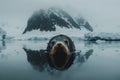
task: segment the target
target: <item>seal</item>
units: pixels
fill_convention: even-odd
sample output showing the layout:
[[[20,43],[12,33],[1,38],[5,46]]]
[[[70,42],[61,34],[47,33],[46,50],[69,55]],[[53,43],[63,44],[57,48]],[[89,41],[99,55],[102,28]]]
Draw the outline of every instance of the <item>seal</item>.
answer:
[[[49,60],[48,60],[51,66],[57,69],[62,70],[63,70],[69,67],[72,63],[75,57],[75,46],[72,40],[68,36],[64,35],[60,34],[62,35],[53,36],[55,37],[51,38],[49,42],[47,47],[48,57]]]

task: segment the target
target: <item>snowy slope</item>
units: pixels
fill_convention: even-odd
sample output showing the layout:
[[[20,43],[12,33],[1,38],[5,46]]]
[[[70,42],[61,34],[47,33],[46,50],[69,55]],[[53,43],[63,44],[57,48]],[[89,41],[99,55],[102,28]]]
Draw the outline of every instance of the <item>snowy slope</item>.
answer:
[[[69,28],[64,28],[56,27],[56,31],[44,31],[36,30],[30,31],[25,34],[15,38],[18,39],[24,39],[22,40],[27,39],[33,39],[34,41],[34,38],[39,38],[45,40],[43,39],[48,39],[56,35],[62,34],[66,35],[70,37],[72,37],[81,38],[79,37],[83,38],[84,36],[84,34],[88,32],[86,29],[80,30],[75,28],[67,29]],[[56,26],[57,26],[57,25],[56,24]]]
[[[94,41],[100,40],[105,41],[120,41],[120,33],[112,33],[103,32],[99,33],[89,33],[85,34],[85,40]]]

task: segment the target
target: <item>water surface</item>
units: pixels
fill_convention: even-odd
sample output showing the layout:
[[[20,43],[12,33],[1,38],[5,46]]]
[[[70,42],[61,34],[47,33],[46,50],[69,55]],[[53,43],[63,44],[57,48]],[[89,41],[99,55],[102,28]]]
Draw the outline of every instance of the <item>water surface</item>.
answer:
[[[40,53],[40,51],[46,49],[48,40],[44,41],[22,41],[0,42],[0,80],[81,80],[88,80],[93,79],[95,80],[100,79],[119,80],[120,78],[120,42],[93,43],[89,42],[75,41],[76,51],[77,53],[73,63],[68,69],[61,71],[55,69],[49,66],[49,64],[44,54],[42,53]],[[27,52],[25,51],[26,49],[27,51]]]

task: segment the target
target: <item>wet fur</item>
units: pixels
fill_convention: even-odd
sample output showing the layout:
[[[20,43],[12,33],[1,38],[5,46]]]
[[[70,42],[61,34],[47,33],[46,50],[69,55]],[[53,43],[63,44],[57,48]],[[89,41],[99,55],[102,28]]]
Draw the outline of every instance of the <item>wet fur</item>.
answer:
[[[50,52],[50,54],[54,54],[59,51],[62,52],[63,52],[67,55],[71,54],[70,53],[68,47],[66,47],[66,44],[65,46],[62,42],[60,46],[57,44],[54,45]]]
[[[68,48],[62,43],[60,44],[61,45],[57,44],[54,46],[53,47],[50,53],[50,58],[51,56],[52,61],[54,61],[54,63],[58,66],[56,67],[64,67],[68,60],[69,57],[68,57],[70,53]],[[64,65],[64,66],[63,66],[63,65]]]

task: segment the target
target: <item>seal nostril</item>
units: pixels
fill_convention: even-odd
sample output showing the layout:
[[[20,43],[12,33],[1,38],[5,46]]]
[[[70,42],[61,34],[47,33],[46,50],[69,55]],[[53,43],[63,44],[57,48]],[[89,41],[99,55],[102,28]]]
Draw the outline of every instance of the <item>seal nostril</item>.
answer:
[[[62,44],[60,43],[56,44],[60,47]]]

